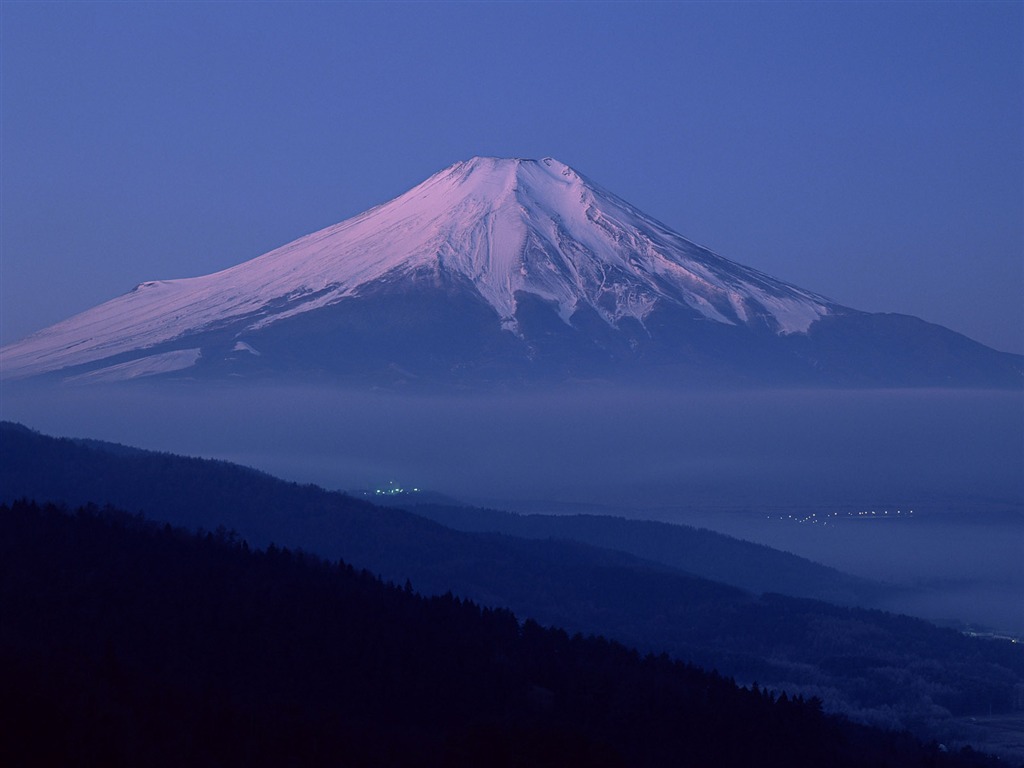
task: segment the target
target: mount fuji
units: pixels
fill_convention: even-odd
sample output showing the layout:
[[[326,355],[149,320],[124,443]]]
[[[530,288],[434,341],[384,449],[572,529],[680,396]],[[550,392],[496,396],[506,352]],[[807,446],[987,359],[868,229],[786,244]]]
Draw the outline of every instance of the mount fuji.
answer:
[[[1020,386],[1024,381],[1024,357],[995,351],[944,328],[908,316],[860,312],[731,261],[689,241],[559,161],[475,158],[451,166],[391,201],[239,265],[202,277],[142,283],[135,290],[0,349],[0,376],[7,380],[45,378],[79,381],[147,378],[302,377],[393,384],[407,382],[490,384],[541,381],[602,380],[789,385],[876,386]]]

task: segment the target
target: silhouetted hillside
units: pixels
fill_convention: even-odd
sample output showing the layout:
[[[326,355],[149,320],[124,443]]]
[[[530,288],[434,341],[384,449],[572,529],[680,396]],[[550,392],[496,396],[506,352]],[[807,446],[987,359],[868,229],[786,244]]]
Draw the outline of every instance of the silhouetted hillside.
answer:
[[[600,638],[582,638],[447,596],[427,598],[377,580],[365,571],[277,547],[255,552],[228,532],[195,536],[108,508],[65,511],[22,501],[0,509],[0,673],[5,681],[0,698],[0,763],[6,766],[284,766],[690,766],[979,766],[996,764],[974,753],[946,754],[904,736],[859,727],[822,715],[819,702],[738,689],[731,681],[661,657],[646,656]]]
[[[149,518],[191,528],[236,529],[253,546],[284,545],[333,559],[340,558],[400,584],[409,579],[421,594],[452,594],[574,632],[599,633],[648,651],[661,652],[768,688],[822,698],[826,709],[892,727],[913,727],[919,735],[943,735],[950,715],[1013,711],[1024,679],[1024,649],[1015,644],[979,641],[908,617],[774,595],[759,596],[617,552],[564,541],[530,541],[509,536],[458,532],[408,512],[383,508],[311,486],[300,486],[224,462],[201,460],[46,437],[16,425],[0,425],[0,502],[23,497],[79,505],[92,501],[146,514]]]

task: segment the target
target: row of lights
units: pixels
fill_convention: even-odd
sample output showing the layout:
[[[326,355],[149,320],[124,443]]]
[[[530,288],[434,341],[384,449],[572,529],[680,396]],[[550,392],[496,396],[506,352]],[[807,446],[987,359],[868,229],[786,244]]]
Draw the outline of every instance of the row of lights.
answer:
[[[769,515],[766,519],[793,520],[799,523],[806,523],[828,525],[841,515],[838,511],[831,513],[824,513],[819,516],[817,512],[802,516],[795,516],[791,514],[776,517]],[[900,509],[891,514],[887,509],[880,512],[872,511],[849,512],[845,513],[845,517],[852,518],[882,519],[886,517],[909,516],[913,515],[913,509],[905,513]]]
[[[417,493],[420,490],[417,486],[410,489],[406,489],[391,482],[390,482],[387,487],[375,489],[374,493],[378,496],[390,496],[403,494],[409,492]]]

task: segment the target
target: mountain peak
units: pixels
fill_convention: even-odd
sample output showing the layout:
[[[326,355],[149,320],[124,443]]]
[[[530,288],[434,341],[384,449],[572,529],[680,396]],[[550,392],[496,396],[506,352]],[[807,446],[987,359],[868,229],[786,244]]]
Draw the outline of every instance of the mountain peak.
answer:
[[[612,326],[627,316],[642,322],[659,300],[680,303],[711,320],[728,324],[762,323],[781,333],[802,332],[830,310],[826,299],[783,283],[721,257],[689,241],[554,158],[534,159],[475,157],[447,168],[398,198],[366,214],[368,220],[401,220],[403,233],[419,229],[423,236],[414,247],[392,249],[392,255],[404,252],[410,265],[436,264],[470,279],[512,330],[519,291],[556,303],[560,317],[567,322],[580,307],[588,306]]]
[[[372,292],[401,289],[428,278],[467,285],[493,312],[500,327],[519,336],[520,300],[529,296],[550,306],[567,326],[580,311],[595,315],[613,330],[627,318],[642,325],[657,306],[674,305],[690,316],[723,325],[759,327],[780,334],[802,333],[834,307],[826,299],[720,257],[677,234],[556,159],[473,157],[444,169],[395,199],[237,266],[203,277],[143,283],[133,291],[4,349],[4,376],[30,375],[80,365],[230,327],[238,337]],[[161,364],[193,364],[197,350],[180,350]]]
[[[572,193],[572,187],[583,184],[581,177],[570,167],[552,158],[534,159],[478,156],[457,163],[439,172],[398,199],[420,192],[441,197],[440,206],[442,210],[466,197],[497,207],[516,197],[526,202],[537,202]]]

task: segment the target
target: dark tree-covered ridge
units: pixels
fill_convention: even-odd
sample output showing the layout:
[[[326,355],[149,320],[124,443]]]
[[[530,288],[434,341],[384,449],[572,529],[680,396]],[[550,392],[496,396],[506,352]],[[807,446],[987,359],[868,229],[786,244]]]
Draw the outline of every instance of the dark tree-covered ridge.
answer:
[[[92,501],[146,514],[148,518],[188,528],[236,529],[255,547],[274,542],[354,564],[402,585],[409,578],[423,594],[452,594],[574,632],[601,634],[646,651],[660,652],[771,690],[822,698],[826,710],[889,728],[911,728],[922,738],[978,744],[980,736],[960,730],[953,717],[1014,711],[1024,682],[1024,647],[1008,643],[984,642],[908,617],[776,595],[757,595],[615,551],[559,540],[528,541],[510,536],[456,531],[409,512],[381,507],[312,486],[302,486],[229,463],[45,436],[15,424],[0,423],[0,502],[25,497],[78,505]]]
[[[226,530],[196,535],[110,509],[82,508],[72,512],[23,500],[0,510],[0,672],[3,676],[0,763],[6,766],[235,765],[469,766],[916,766],[995,765],[975,753],[945,754],[908,736],[877,731],[823,715],[819,703],[738,688],[731,680],[661,656],[646,656],[598,637],[573,636],[447,595],[427,598],[344,564],[273,546],[257,552]]]

